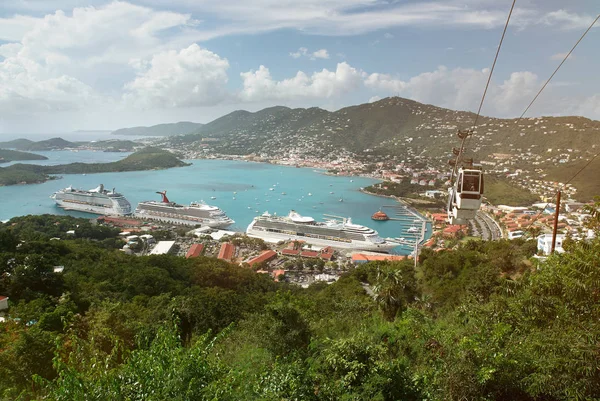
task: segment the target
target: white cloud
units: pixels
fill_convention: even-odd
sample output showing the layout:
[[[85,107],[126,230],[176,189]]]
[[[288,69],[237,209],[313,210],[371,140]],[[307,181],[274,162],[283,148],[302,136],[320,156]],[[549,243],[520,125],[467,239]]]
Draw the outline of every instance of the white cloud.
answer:
[[[385,74],[373,73],[367,76],[364,83],[369,88],[388,95],[398,95],[406,97],[422,102],[457,110],[477,110],[490,69],[477,70],[473,69],[457,68],[450,70],[441,65],[436,71],[422,73],[404,81]],[[526,71],[512,73],[508,79],[499,84],[492,80],[484,105],[483,112],[495,116],[512,116],[520,114],[533,95],[540,88],[540,82],[535,74]]]
[[[377,96],[373,96],[369,98],[368,103],[372,103],[378,101],[382,99],[381,97],[376,95]]]
[[[268,68],[261,65],[258,70],[245,72],[240,74],[243,80],[243,88],[238,97],[244,101],[283,100],[290,100],[304,98],[332,98],[358,89],[362,84],[363,73],[344,62],[338,63],[335,72],[324,69],[309,76],[300,70],[293,78],[278,81],[273,79]]]
[[[297,59],[301,57],[308,57],[312,60],[316,60],[317,58],[322,59],[329,59],[330,57],[329,53],[328,53],[327,49],[320,49],[311,53],[306,47],[301,47],[295,52],[290,52],[289,55],[293,58]]]
[[[553,54],[550,58],[552,60],[561,60],[561,61],[566,57],[568,53],[555,53],[557,54]],[[572,55],[573,54],[569,55],[569,59],[573,59],[575,57]]]
[[[563,9],[555,11],[549,12],[542,17],[541,22],[547,25],[557,25],[563,29],[587,29],[594,20],[595,16],[586,15],[582,15],[574,13],[569,12]]]
[[[312,59],[320,58],[321,59],[329,59],[330,56],[329,55],[328,51],[325,49],[321,49],[312,53]]]
[[[289,54],[291,57],[296,59],[301,57],[302,56],[306,56],[308,53],[308,49],[304,47],[300,47],[297,52],[290,52]]]
[[[194,44],[178,52],[173,50],[155,54],[149,62],[141,62],[137,59],[134,64],[140,70],[138,77],[124,86],[125,92],[123,98],[125,102],[142,108],[207,106],[216,104],[223,100],[227,95],[225,87],[228,81],[227,72],[229,65],[228,61],[213,53]]]

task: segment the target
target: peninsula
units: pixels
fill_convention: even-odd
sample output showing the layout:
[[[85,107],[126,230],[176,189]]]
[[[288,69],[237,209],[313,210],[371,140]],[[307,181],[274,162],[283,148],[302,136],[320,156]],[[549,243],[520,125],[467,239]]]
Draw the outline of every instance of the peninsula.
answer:
[[[167,151],[156,148],[149,147],[138,151],[119,161],[107,163],[74,163],[62,165],[46,166],[27,164],[17,164],[4,168],[0,168],[0,186],[9,185],[39,183],[51,179],[53,174],[83,174],[111,172],[117,172],[162,169],[187,166],[188,164],[179,159],[177,156]]]

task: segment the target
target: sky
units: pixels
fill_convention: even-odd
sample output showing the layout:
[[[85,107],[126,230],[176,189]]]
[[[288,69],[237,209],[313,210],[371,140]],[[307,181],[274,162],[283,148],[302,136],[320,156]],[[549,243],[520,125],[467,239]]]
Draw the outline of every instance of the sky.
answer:
[[[112,130],[125,127],[183,121],[208,122],[236,109],[255,111],[269,106],[316,107],[332,110],[396,95],[447,108],[476,112],[512,0],[142,0],[120,1],[86,0],[0,0],[0,135],[20,133],[57,133],[78,130]],[[599,0],[518,0],[481,114],[499,117],[518,117],[560,61],[600,12]],[[600,25],[599,21],[573,53],[527,115],[579,115],[600,120],[600,79],[597,72],[600,61]]]

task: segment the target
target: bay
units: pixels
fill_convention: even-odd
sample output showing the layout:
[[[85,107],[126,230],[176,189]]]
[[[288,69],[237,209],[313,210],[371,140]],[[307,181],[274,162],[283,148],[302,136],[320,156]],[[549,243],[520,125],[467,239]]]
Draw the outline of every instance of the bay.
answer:
[[[93,217],[89,214],[78,212],[66,212],[56,206],[49,196],[56,191],[71,185],[77,188],[90,189],[102,184],[107,188],[115,188],[126,196],[133,208],[141,201],[161,198],[154,192],[165,190],[170,200],[182,204],[203,200],[224,210],[236,222],[230,229],[243,232],[255,216],[266,212],[287,215],[291,209],[320,221],[325,214],[352,218],[353,223],[365,225],[377,230],[382,237],[411,237],[406,231],[413,223],[414,217],[407,217],[402,221],[374,221],[369,217],[384,205],[397,205],[395,201],[362,193],[359,189],[377,182],[373,179],[361,177],[339,177],[326,175],[316,170],[242,161],[222,160],[189,160],[191,166],[164,170],[87,174],[65,174],[61,178],[40,184],[0,187],[0,221],[16,216],[31,214],[66,214],[82,217]],[[127,153],[118,153],[83,151],[54,151],[50,152],[36,152],[49,157],[47,161],[33,161],[42,164],[59,164],[81,161],[92,163],[114,161],[127,156]],[[394,253],[407,254],[411,250],[399,247]],[[430,236],[431,228],[428,223],[426,237]],[[391,217],[393,210],[384,208]]]

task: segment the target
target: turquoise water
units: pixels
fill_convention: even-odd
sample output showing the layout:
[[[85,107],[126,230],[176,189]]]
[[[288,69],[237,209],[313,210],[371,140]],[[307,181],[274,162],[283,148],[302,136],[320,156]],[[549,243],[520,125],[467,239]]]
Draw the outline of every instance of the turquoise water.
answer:
[[[192,166],[165,170],[77,175],[65,175],[60,179],[40,184],[0,187],[0,221],[14,216],[45,213],[66,214],[63,210],[57,207],[49,197],[53,192],[70,185],[79,188],[91,189],[102,183],[108,188],[114,187],[126,196],[134,208],[141,201],[161,198],[155,191],[167,190],[169,200],[184,204],[194,201],[203,200],[224,210],[235,222],[231,229],[243,232],[256,215],[265,212],[287,214],[291,209],[319,220],[326,214],[352,218],[354,223],[366,225],[377,230],[384,237],[411,237],[405,230],[413,224],[413,217],[403,221],[374,221],[369,217],[384,205],[396,204],[391,200],[361,193],[358,188],[370,185],[377,180],[359,177],[341,177],[327,176],[315,170],[239,161],[217,160],[191,160]],[[123,153],[53,151],[43,153],[50,159],[43,164],[67,163],[75,161],[104,162],[117,160],[128,155]],[[67,212],[72,215],[82,217],[91,216],[81,212]],[[407,253],[407,250],[398,249],[398,253]]]

